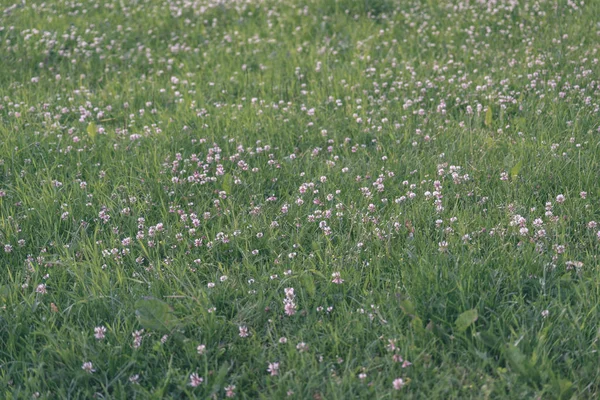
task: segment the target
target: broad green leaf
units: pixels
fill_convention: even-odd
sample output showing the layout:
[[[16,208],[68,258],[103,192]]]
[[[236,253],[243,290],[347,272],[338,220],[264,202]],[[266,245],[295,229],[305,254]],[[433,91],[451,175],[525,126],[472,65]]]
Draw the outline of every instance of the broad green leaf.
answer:
[[[526,128],[526,124],[527,122],[526,118],[522,117],[519,117],[515,119],[515,126],[520,127],[518,128],[524,129]]]
[[[414,306],[410,300],[405,299],[400,302],[400,307],[405,314],[412,317],[416,316],[416,310]]]
[[[177,318],[171,313],[171,309],[169,305],[162,301],[154,298],[142,298],[135,303],[136,313],[137,318],[140,324],[146,329],[162,332],[170,332],[177,324]]]
[[[315,269],[311,269],[310,272],[324,279],[326,279],[325,275],[319,271]]]
[[[8,285],[4,285],[0,286],[0,300],[6,301],[10,295],[11,293],[11,287]]]
[[[488,107],[485,115],[485,119],[484,121],[486,126],[490,127],[493,121],[493,116],[492,109],[491,105],[489,106]]]
[[[517,372],[524,377],[531,381],[539,383],[540,381],[540,373],[535,364],[528,360],[526,356],[522,353],[518,347],[514,345],[509,345],[505,351],[505,355],[511,367]]]
[[[491,331],[484,331],[479,334],[479,339],[487,346],[493,349],[499,348],[498,347],[501,342],[501,340]]]
[[[425,329],[423,326],[423,322],[419,317],[415,316],[411,321],[411,325],[414,331],[417,335],[422,335],[425,333]]]
[[[309,274],[305,274],[303,275],[302,276],[302,280],[303,286],[304,288],[311,297],[315,295],[316,291],[316,290],[313,277]]]
[[[87,132],[92,141],[94,141],[96,137],[97,131],[97,127],[95,123],[93,122],[88,123]]]
[[[222,190],[226,192],[227,194],[231,194],[233,179],[231,174],[229,173],[227,173],[224,177],[222,186]]]
[[[512,179],[515,179],[518,175],[522,167],[522,161],[519,161],[517,164],[510,169],[510,174]]]
[[[478,313],[477,309],[472,309],[464,312],[459,315],[455,322],[455,325],[458,332],[462,332],[466,331],[468,327],[472,325],[478,318]]]
[[[537,334],[538,342],[541,346],[542,345],[545,343],[548,337],[548,333],[549,333],[551,329],[551,325],[547,325]]]
[[[314,240],[311,244],[311,247],[313,251],[318,252],[320,249],[320,245],[315,241]]]
[[[531,365],[535,365],[537,363],[538,359],[538,354],[536,350],[534,349],[532,353],[531,360],[530,358],[530,363]]]
[[[206,398],[213,398],[211,397],[217,398],[216,394],[222,389],[222,387],[226,385],[226,379],[227,375],[231,368],[232,367],[228,363],[224,363],[219,370],[215,376],[214,374],[212,380],[213,384],[211,391],[211,396],[207,396]]]
[[[566,379],[559,378],[558,380],[558,384],[560,389],[560,394],[559,398],[563,399],[567,399],[570,391],[573,385],[574,384],[570,381]]]
[[[572,280],[571,274],[567,273],[564,273],[560,278],[561,282],[565,283],[571,282]]]
[[[528,371],[530,367],[529,363],[526,357],[520,350],[517,346],[509,345],[507,349],[505,354],[508,361],[512,368],[520,374],[524,376],[528,376]]]

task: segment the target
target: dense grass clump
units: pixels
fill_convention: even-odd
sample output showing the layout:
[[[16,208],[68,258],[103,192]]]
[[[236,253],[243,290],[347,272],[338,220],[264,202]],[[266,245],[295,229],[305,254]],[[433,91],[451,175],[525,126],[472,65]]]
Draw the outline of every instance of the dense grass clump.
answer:
[[[35,0],[1,4],[0,30],[0,398],[83,399],[95,398],[392,399],[592,399],[600,397],[599,339],[600,335],[600,162],[600,1],[510,0],[193,0],[97,1]]]

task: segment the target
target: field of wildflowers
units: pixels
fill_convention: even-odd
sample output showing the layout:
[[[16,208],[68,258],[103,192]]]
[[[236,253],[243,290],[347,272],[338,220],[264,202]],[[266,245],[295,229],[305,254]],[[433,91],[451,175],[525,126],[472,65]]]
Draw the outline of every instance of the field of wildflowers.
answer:
[[[600,397],[600,0],[2,0],[0,8],[0,399],[43,399],[595,399]]]

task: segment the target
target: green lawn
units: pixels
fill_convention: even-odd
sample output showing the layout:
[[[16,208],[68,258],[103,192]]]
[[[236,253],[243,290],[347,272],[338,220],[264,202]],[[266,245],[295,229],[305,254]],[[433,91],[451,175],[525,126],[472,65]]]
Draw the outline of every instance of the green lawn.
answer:
[[[444,0],[0,0],[0,399],[325,399],[596,399],[600,397],[600,262],[600,98],[600,0]]]

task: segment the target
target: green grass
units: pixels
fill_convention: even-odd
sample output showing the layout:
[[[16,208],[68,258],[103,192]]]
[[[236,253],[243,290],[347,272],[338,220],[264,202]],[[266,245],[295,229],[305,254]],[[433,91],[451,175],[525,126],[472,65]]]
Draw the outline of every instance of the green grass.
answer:
[[[600,218],[600,1],[333,0],[167,1],[33,1],[0,5],[0,399],[181,398],[305,399],[592,399],[600,397],[600,267],[598,263]],[[104,339],[95,338],[96,328],[105,327]],[[192,387],[192,373],[204,382]]]

